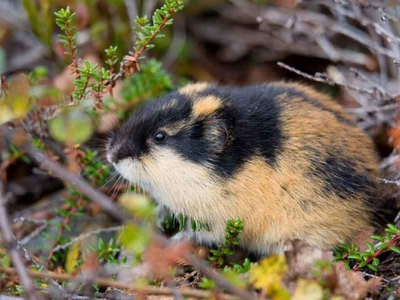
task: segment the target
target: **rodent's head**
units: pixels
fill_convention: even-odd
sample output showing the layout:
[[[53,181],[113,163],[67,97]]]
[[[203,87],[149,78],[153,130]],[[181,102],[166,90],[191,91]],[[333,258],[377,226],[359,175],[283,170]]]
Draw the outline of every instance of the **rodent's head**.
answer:
[[[155,190],[164,189],[163,185],[170,185],[178,190],[180,183],[195,190],[199,185],[204,187],[205,181],[211,180],[213,159],[222,154],[228,142],[229,131],[228,124],[221,114],[224,110],[223,100],[213,95],[199,92],[207,85],[201,84],[189,86],[160,98],[151,101],[136,111],[123,126],[112,134],[107,147],[107,157],[121,175],[131,182],[135,183],[151,193]]]

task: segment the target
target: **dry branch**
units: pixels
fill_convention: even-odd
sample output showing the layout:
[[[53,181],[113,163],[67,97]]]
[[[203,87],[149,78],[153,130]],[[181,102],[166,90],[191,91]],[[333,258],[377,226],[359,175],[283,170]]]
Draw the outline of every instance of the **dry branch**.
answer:
[[[24,288],[26,297],[29,300],[37,300],[42,299],[36,292],[33,282],[28,273],[26,269],[24,264],[23,259],[17,249],[17,244],[14,238],[11,228],[11,224],[9,220],[5,205],[6,201],[4,193],[4,186],[2,181],[0,181],[0,230],[3,240],[3,242],[8,251],[12,261],[15,267],[15,272],[19,277]]]
[[[133,291],[138,293],[142,293],[156,295],[171,295],[173,294],[169,289],[152,286],[137,285],[131,284],[127,284],[112,280],[107,278],[101,277],[96,277],[92,282],[99,285],[103,287],[110,287],[124,290],[129,291]],[[77,277],[70,274],[49,272],[27,271],[27,274],[33,278],[50,279],[61,281],[73,282],[77,280],[81,282],[85,282],[85,280]],[[192,289],[187,288],[177,289],[183,296],[190,297],[206,299],[211,298],[213,294],[212,292]],[[0,268],[0,272],[12,275],[18,275],[17,269],[11,268]],[[238,298],[227,295],[223,295],[224,299],[238,299]]]

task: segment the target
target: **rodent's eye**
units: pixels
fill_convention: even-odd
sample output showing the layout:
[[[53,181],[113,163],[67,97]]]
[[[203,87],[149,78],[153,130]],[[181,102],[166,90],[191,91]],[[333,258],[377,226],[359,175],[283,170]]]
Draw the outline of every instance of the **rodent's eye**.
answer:
[[[156,143],[161,144],[165,142],[167,140],[168,136],[164,131],[160,131],[156,132],[153,138],[153,139]]]

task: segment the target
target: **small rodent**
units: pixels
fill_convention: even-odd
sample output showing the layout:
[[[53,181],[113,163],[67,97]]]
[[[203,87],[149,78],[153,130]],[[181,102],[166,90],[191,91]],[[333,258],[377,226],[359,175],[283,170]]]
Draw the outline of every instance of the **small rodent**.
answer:
[[[203,230],[194,232],[189,228],[185,232],[200,244],[223,244],[226,221],[239,216],[244,222],[244,230],[241,235],[241,246],[249,251],[262,255],[282,252],[285,241],[297,238],[324,249],[328,249],[342,242],[352,241],[360,231],[373,228],[387,220],[379,212],[383,200],[377,194],[378,158],[372,142],[341,107],[329,97],[301,84],[279,82],[245,87],[219,86],[207,83],[190,84],[176,91],[149,102],[134,112],[127,122],[112,135],[107,146],[107,158],[124,178],[144,189],[161,205],[173,212],[209,224],[210,231]]]

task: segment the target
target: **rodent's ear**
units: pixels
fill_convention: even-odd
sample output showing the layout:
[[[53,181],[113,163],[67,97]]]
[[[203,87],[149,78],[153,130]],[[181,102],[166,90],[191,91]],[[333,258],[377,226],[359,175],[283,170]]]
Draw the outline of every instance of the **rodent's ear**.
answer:
[[[225,121],[220,119],[212,119],[205,121],[204,132],[204,137],[210,145],[214,152],[219,153],[223,152],[227,143],[228,137],[229,135],[227,125]]]

